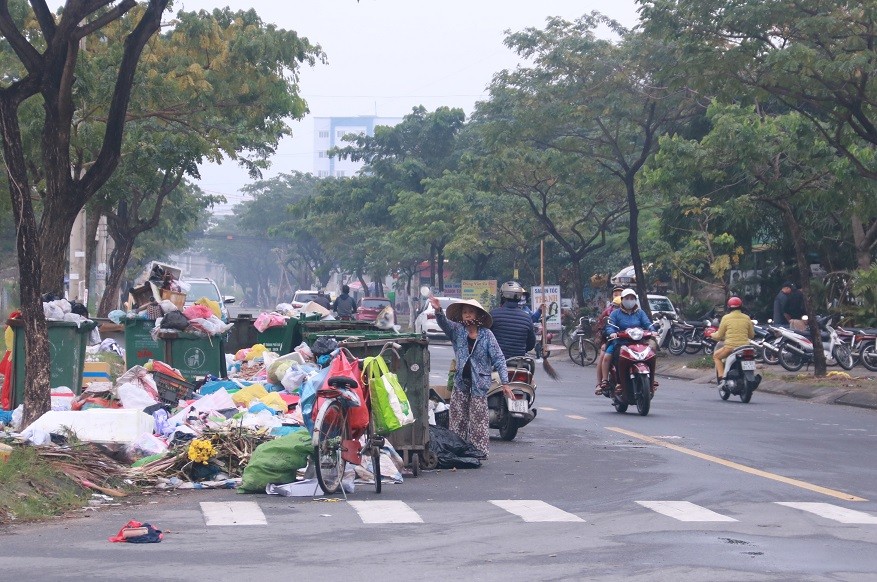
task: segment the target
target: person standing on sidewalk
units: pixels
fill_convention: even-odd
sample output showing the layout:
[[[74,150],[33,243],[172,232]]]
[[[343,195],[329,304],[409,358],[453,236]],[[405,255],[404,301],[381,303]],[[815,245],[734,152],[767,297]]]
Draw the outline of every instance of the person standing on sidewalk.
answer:
[[[717,375],[717,384],[722,385],[724,373],[724,360],[738,347],[747,345],[754,336],[754,325],[749,316],[742,312],[743,301],[738,297],[733,296],[728,299],[727,305],[729,312],[722,317],[718,330],[712,334],[712,339],[718,341],[724,340],[724,345],[715,349],[713,353],[713,358]]]
[[[438,299],[430,296],[429,300],[435,312],[436,322],[451,340],[457,362],[450,407],[450,429],[461,438],[471,443],[480,453],[479,458],[487,459],[489,451],[489,414],[486,396],[492,381],[492,371],[497,370],[506,397],[513,397],[508,384],[508,374],[505,359],[499,345],[490,329],[492,318],[476,299],[452,303],[444,314]]]
[[[789,322],[787,307],[793,286],[791,282],[787,281],[782,284],[781,289],[775,298],[773,308],[773,324],[781,326],[787,326]]]

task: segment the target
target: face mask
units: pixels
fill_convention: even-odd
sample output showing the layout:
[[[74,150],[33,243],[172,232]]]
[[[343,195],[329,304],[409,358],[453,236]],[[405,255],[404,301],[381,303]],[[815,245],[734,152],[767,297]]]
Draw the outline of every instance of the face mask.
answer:
[[[636,305],[637,304],[636,300],[630,299],[626,299],[622,301],[622,303],[623,307],[628,310],[632,310]]]

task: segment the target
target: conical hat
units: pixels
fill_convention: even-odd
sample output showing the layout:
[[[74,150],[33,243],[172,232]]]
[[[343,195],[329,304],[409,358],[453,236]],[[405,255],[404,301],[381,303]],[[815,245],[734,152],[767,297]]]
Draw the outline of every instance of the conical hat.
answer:
[[[492,326],[492,317],[481,305],[477,300],[464,300],[453,303],[446,308],[446,314],[448,319],[454,321],[462,323],[462,309],[464,305],[475,307],[478,312],[477,318],[480,325],[489,328]]]

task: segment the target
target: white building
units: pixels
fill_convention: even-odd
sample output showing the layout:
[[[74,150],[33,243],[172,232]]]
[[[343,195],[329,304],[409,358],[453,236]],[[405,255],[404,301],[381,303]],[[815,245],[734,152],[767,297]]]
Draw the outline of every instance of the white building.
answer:
[[[402,118],[394,117],[360,116],[352,117],[314,117],[314,175],[318,177],[349,177],[354,175],[364,166],[363,162],[329,157],[328,152],[331,148],[340,147],[351,145],[350,141],[344,141],[343,136],[351,134],[373,136],[376,125],[394,126],[402,121]]]

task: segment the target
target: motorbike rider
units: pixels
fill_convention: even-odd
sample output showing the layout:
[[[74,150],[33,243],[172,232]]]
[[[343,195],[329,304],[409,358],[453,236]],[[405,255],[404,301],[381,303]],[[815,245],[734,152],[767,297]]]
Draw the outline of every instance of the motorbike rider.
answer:
[[[602,380],[598,394],[605,394],[609,387],[609,373],[610,363],[617,348],[617,333],[635,327],[653,331],[654,327],[644,311],[638,307],[637,293],[631,287],[622,291],[620,296],[621,302],[620,308],[611,312],[606,328],[607,332],[610,332],[609,341],[604,358],[601,364]]]
[[[493,321],[491,329],[506,359],[523,356],[535,347],[536,341],[535,331],[531,317],[521,307],[519,303],[525,291],[517,281],[507,281],[500,287],[500,306],[492,310],[490,314]]]
[[[607,305],[597,320],[594,329],[594,337],[600,341],[600,351],[598,355],[596,363],[597,375],[597,384],[595,390],[595,394],[600,395],[602,391],[604,376],[602,362],[605,357],[607,344],[606,337],[606,325],[610,316],[612,311],[620,307],[621,303],[620,297],[624,288],[617,284],[612,290],[612,299]]]
[[[713,358],[717,375],[717,384],[722,385],[724,374],[724,361],[736,348],[749,344],[754,335],[754,325],[750,317],[742,311],[743,303],[740,297],[732,296],[727,302],[728,313],[722,317],[718,330],[711,335],[712,339],[718,341],[724,340],[724,345],[714,350]]]
[[[336,299],[332,306],[333,311],[335,311],[339,320],[352,320],[357,310],[357,305],[356,300],[349,295],[350,289],[346,284],[342,286],[342,293]]]

